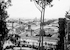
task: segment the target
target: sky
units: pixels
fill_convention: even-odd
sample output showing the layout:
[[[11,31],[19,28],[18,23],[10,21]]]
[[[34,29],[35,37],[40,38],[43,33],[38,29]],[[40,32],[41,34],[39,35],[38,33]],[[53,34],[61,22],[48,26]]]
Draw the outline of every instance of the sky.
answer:
[[[7,12],[8,11],[9,18],[14,18],[15,19],[19,18],[24,19],[29,19],[40,18],[41,17],[41,13],[37,8],[34,3],[35,2],[31,2],[30,0],[12,0],[12,6],[8,8]],[[66,10],[67,12],[70,8],[70,2],[69,4],[70,0],[54,0],[52,1],[53,7],[46,6],[45,11],[45,19],[52,19],[61,18],[65,17]]]

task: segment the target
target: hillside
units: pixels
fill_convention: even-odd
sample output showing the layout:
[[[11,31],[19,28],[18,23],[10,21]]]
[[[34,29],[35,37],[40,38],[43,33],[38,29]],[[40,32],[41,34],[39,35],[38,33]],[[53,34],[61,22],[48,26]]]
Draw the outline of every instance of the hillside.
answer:
[[[40,29],[40,21],[36,19],[36,21],[34,20],[29,20],[25,19],[27,20],[20,20],[22,19],[19,20],[8,20],[7,25],[8,28],[11,29],[9,28],[13,29],[15,29],[16,33],[19,34],[23,33],[23,35],[25,31],[25,34],[30,33],[32,32],[27,32],[26,30],[28,30],[28,25],[31,25],[30,30],[35,30],[31,33],[34,35],[32,36],[39,35]],[[49,35],[50,34],[53,38],[52,34],[53,35],[57,34],[58,36],[57,32],[58,34],[58,20],[57,19],[54,19],[50,20],[45,20],[44,28],[45,32],[45,35]],[[13,24],[13,28],[12,27],[12,22],[15,22],[14,23]],[[12,21],[10,22],[8,21]],[[18,21],[16,22],[14,21]]]

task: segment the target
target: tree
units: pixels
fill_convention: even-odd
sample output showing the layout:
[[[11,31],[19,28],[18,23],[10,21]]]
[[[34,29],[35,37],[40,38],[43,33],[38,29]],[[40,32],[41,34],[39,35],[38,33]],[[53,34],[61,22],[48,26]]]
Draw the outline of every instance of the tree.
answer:
[[[7,35],[8,34],[8,30],[6,26],[6,20],[8,17],[8,15],[6,9],[7,8],[12,4],[10,4],[11,2],[12,1],[8,0],[6,3],[5,0],[1,0],[0,3],[0,50],[4,50],[3,49],[2,45],[3,47],[3,42]]]
[[[59,35],[60,41],[58,41],[58,44],[56,50],[64,50],[64,43],[65,31],[65,27],[66,19],[64,18],[59,18],[59,23],[58,21],[59,27]]]
[[[70,44],[70,19],[67,23],[67,28],[68,40],[68,44]]]

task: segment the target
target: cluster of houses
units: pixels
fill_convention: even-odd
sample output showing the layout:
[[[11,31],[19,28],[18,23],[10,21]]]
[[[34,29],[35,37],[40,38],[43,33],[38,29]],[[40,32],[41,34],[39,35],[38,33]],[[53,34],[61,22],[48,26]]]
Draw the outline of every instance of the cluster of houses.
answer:
[[[7,25],[8,29],[10,29],[9,33],[10,31],[12,33],[13,30],[14,34],[17,34],[15,33],[20,34],[24,34],[25,36],[25,34],[29,36],[34,36],[38,34],[39,34],[40,28],[40,22],[38,21],[34,21],[36,22],[32,21],[27,20],[29,21],[25,20],[27,21],[22,21],[22,24],[20,21],[16,22],[18,21],[14,22],[10,22],[8,21]],[[52,24],[46,25],[45,24],[44,29],[46,33],[45,32],[46,36],[48,34],[53,34],[53,35],[57,34],[58,36],[58,20],[55,21],[51,23]],[[20,23],[21,23],[21,24],[20,25]]]
[[[38,35],[39,35],[40,27],[40,22],[38,21],[32,21],[32,22],[28,20],[25,21],[24,19],[21,23],[21,21],[13,21],[15,22],[8,20],[7,22],[7,26],[9,30],[9,34],[8,32],[9,36],[11,34],[16,34],[20,36],[20,37],[22,37],[17,40],[21,42],[21,45],[25,45],[24,44],[29,47],[32,46],[30,47],[34,46],[38,48],[39,46],[39,36],[35,36]],[[53,22],[49,25],[44,26],[45,34],[47,35],[51,35],[51,37],[46,37],[48,36],[44,37],[44,39],[43,44],[46,49],[53,48],[53,50],[55,49],[59,39],[58,36],[59,35],[58,32],[58,20],[54,21],[56,22]],[[10,45],[10,44],[9,43],[9,45]]]

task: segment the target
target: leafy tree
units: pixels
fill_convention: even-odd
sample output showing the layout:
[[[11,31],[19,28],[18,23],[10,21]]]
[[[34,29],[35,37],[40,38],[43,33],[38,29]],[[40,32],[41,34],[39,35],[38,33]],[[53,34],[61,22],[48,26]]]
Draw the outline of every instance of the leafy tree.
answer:
[[[7,27],[6,26],[6,20],[8,17],[8,15],[6,9],[7,8],[12,4],[10,4],[11,2],[12,1],[8,0],[6,3],[5,0],[2,1],[2,0],[0,2],[0,50],[4,50],[3,49],[2,45],[3,47],[3,42],[6,37],[7,37],[8,31]]]

